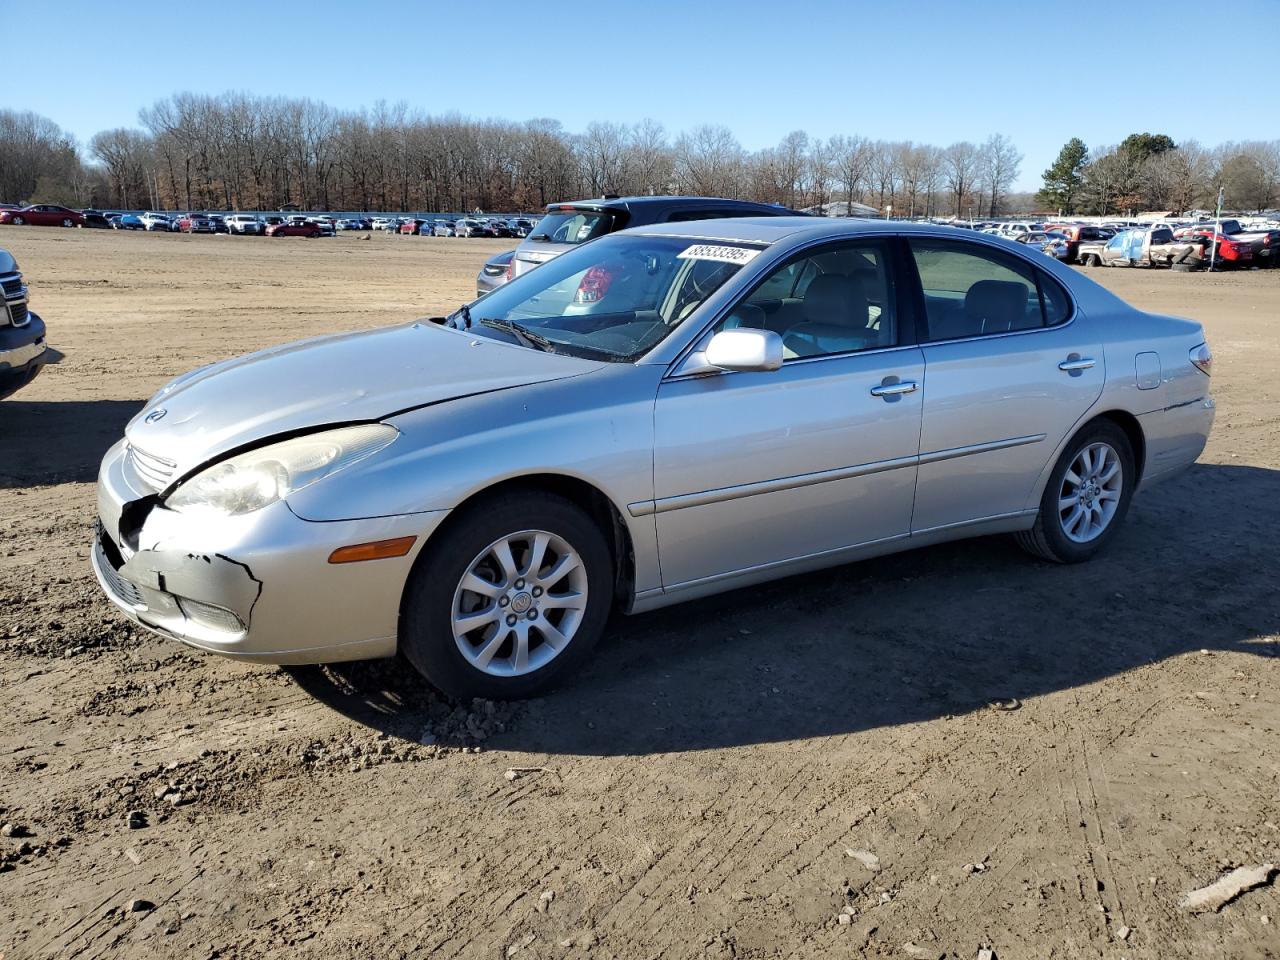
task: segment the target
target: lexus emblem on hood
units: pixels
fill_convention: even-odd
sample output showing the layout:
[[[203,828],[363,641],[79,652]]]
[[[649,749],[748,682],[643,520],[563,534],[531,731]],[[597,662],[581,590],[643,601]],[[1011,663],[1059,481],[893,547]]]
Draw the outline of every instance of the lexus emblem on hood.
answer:
[[[144,422],[149,424],[158,422],[164,418],[167,414],[167,409],[163,408],[158,408],[148,413],[144,420]]]

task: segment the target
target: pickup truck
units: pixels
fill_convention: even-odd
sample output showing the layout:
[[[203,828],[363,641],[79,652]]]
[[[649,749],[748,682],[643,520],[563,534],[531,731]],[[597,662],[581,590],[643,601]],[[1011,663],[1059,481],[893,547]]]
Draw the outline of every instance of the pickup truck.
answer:
[[[1168,266],[1191,263],[1202,258],[1205,246],[1194,237],[1178,240],[1170,229],[1163,227],[1151,230],[1131,229],[1121,231],[1105,242],[1096,241],[1078,244],[1078,261],[1089,266]]]
[[[15,259],[7,251],[0,249],[0,399],[9,396],[32,381],[44,366],[61,360],[61,355],[47,345],[45,325],[41,318],[29,311],[27,289]]]

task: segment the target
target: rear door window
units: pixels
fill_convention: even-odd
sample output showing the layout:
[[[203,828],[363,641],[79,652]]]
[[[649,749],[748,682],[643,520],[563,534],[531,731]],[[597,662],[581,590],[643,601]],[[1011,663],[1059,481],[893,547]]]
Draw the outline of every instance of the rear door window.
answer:
[[[929,341],[958,339],[1035,329],[1063,323],[1069,316],[1070,301],[1058,285],[1034,267],[994,249],[942,240],[912,239],[910,245],[922,288]]]

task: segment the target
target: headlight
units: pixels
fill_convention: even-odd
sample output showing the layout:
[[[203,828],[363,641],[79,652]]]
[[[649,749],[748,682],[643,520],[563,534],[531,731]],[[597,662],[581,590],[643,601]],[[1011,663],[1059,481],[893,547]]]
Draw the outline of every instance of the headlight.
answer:
[[[340,428],[302,436],[265,446],[230,458],[212,466],[183,483],[166,501],[166,506],[178,512],[237,516],[261,509],[370,456],[387,446],[399,435],[395,428],[385,424],[370,424]]]

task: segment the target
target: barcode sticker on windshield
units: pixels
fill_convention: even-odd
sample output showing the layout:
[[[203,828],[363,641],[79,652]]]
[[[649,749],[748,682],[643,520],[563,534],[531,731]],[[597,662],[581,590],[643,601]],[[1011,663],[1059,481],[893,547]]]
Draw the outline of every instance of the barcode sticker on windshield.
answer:
[[[687,248],[677,256],[681,259],[694,259],[709,260],[735,264],[745,264],[758,255],[760,251],[756,249],[723,245],[705,244],[697,244]]]

